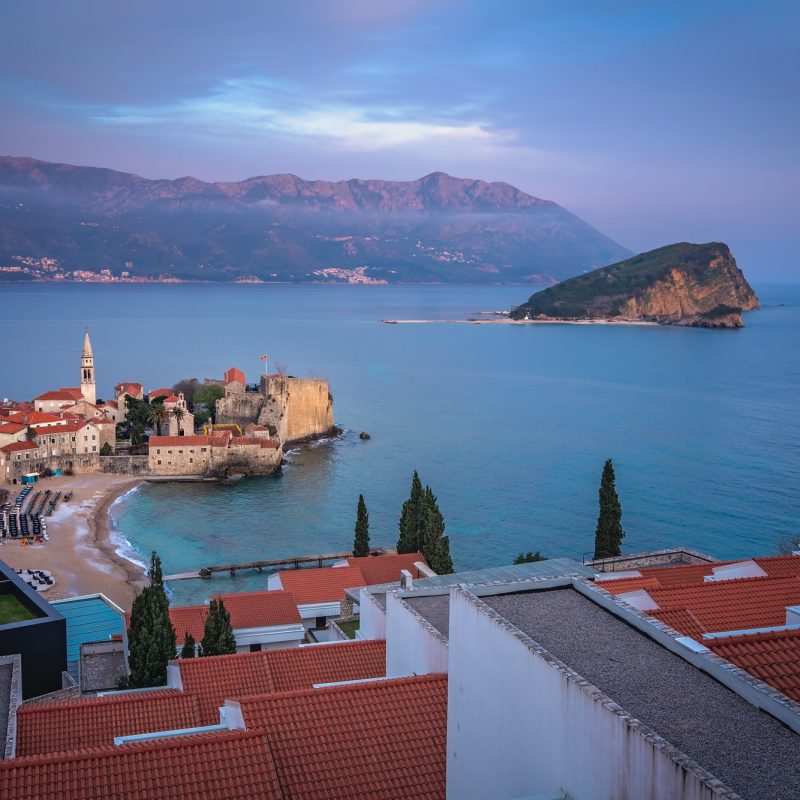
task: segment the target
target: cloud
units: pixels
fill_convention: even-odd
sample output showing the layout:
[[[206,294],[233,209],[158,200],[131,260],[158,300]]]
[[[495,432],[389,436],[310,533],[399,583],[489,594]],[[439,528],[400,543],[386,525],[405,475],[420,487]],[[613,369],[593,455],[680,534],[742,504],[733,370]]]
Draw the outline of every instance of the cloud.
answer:
[[[519,146],[515,131],[496,129],[478,115],[456,120],[449,115],[439,119],[426,108],[392,107],[310,98],[303,88],[267,78],[224,80],[205,94],[159,105],[102,107],[87,110],[92,121],[111,126],[137,126],[167,128],[182,134],[192,133],[202,136],[222,134],[233,139],[267,135],[322,140],[340,149],[363,151],[381,150],[410,145],[440,144],[480,148],[513,148]]]

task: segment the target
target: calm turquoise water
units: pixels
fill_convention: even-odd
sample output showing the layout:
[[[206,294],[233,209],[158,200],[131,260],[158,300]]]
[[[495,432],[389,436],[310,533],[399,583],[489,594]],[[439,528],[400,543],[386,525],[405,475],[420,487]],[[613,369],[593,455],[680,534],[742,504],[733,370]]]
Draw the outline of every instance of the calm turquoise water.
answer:
[[[458,569],[508,561],[523,548],[580,558],[592,546],[598,481],[604,458],[614,457],[630,551],[683,544],[724,557],[773,552],[777,537],[800,530],[800,287],[756,286],[765,308],[749,314],[743,331],[709,331],[674,328],[577,326],[380,325],[381,318],[453,318],[483,310],[509,307],[527,296],[525,287],[61,286],[1,287],[0,339],[4,342],[1,395],[24,398],[54,386],[76,384],[83,324],[90,325],[101,396],[120,380],[137,380],[152,388],[186,376],[218,376],[230,365],[240,366],[255,380],[263,351],[298,375],[319,374],[331,380],[337,422],[348,430],[344,438],[293,453],[281,476],[243,481],[238,486],[151,485],[134,492],[113,508],[119,529],[141,553],[157,548],[169,573],[207,564],[350,548],[358,493],[363,491],[369,508],[373,543],[393,545],[400,508],[414,467],[439,496]],[[263,576],[175,584],[180,601],[265,582]],[[369,443],[357,439],[359,430],[371,431]]]

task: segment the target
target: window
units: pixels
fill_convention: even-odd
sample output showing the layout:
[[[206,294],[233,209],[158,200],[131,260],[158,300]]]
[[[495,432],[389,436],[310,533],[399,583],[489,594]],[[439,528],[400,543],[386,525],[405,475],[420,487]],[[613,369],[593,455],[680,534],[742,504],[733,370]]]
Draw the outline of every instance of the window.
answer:
[[[315,618],[315,629],[324,629],[326,626],[326,616],[320,616]]]
[[[256,644],[251,644],[249,648],[250,652],[258,652],[262,651],[262,644],[260,643],[254,643]]]
[[[157,454],[161,455],[160,454],[160,449],[161,448],[157,449],[157,452],[156,450]],[[160,461],[159,462],[160,464]]]
[[[162,465],[160,464],[162,463],[160,459],[157,462],[158,465]]]
[[[92,451],[95,452],[97,448],[96,445],[93,445],[92,447]]]
[[[190,458],[189,461],[189,463],[193,463],[193,458]]]
[[[94,434],[92,434],[92,439],[93,441],[96,440],[96,435]]]

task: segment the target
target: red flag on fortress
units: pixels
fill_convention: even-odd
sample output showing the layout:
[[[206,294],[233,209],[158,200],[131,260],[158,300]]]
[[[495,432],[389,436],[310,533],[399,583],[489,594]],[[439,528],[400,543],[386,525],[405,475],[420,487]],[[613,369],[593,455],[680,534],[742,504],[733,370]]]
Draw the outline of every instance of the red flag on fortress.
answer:
[[[261,355],[260,358],[260,360],[264,361],[268,359],[268,355]]]

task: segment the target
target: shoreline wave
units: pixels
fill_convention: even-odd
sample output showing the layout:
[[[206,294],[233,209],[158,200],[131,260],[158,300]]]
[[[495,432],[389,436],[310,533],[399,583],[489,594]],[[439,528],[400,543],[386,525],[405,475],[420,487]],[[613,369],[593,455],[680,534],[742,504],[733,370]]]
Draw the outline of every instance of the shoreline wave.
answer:
[[[138,491],[144,484],[140,483],[132,487],[113,500],[108,509],[107,515],[108,527],[108,537],[116,555],[125,560],[146,571],[147,564],[141,551],[118,529],[118,517],[114,515],[115,507],[124,500]]]

